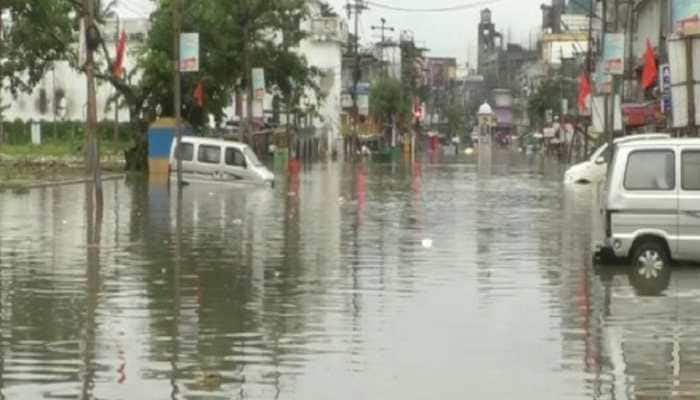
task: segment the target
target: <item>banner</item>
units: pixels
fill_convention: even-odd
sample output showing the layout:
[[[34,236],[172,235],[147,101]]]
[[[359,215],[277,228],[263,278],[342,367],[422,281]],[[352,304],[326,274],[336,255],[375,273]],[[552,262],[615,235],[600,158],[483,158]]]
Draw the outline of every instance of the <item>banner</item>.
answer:
[[[613,75],[622,75],[624,72],[624,65],[625,35],[620,33],[607,33],[604,40],[603,65],[604,72]]]
[[[599,94],[607,94],[612,93],[612,89],[613,83],[612,75],[604,71],[604,65],[602,61],[601,61],[596,69],[595,73],[593,76],[593,80],[595,87],[595,92]]]
[[[700,33],[700,1],[696,0],[672,0],[672,15],[673,21],[676,31],[688,34],[693,34]]]
[[[180,38],[180,72],[199,72],[199,33],[181,33]]]
[[[252,72],[253,94],[255,100],[263,100],[265,95],[265,78],[264,69],[260,68],[253,68]]]

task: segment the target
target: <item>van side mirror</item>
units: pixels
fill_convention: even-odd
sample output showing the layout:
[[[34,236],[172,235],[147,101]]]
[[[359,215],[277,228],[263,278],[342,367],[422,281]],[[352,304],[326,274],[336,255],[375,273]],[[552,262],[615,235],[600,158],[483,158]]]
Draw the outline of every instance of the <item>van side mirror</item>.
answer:
[[[601,157],[596,158],[595,163],[595,164],[600,165],[606,164],[606,162],[605,158],[601,156]]]

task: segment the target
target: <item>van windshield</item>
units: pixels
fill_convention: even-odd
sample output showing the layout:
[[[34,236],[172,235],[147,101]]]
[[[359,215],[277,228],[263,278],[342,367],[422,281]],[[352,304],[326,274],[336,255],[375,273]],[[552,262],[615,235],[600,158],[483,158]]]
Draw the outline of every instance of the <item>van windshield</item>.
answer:
[[[254,152],[248,147],[244,147],[243,151],[248,161],[251,165],[257,166],[261,166],[263,165],[259,160]]]
[[[610,161],[611,152],[607,143],[605,143],[594,152],[590,159],[591,162],[594,162],[598,160],[598,158],[603,157],[607,163],[608,162]]]

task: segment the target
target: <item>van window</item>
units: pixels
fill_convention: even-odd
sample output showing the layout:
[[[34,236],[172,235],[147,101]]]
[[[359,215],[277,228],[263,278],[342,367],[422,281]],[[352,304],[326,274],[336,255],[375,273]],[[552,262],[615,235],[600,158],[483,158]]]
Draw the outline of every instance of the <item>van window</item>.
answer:
[[[700,191],[700,151],[684,151],[682,155],[682,186],[684,190]]]
[[[675,187],[675,156],[673,151],[667,150],[645,150],[630,153],[625,174],[624,187],[628,190],[673,190]]]
[[[245,168],[246,166],[245,156],[243,154],[239,149],[233,148],[226,148],[225,159],[226,165],[230,166],[234,166],[241,167]]]
[[[193,161],[194,155],[194,145],[191,143],[181,143],[182,149],[182,160],[185,161]],[[176,161],[179,155],[179,154],[176,147],[174,156],[175,156]]]
[[[221,159],[221,148],[218,146],[200,145],[198,151],[198,161],[202,163],[213,164],[219,164]]]

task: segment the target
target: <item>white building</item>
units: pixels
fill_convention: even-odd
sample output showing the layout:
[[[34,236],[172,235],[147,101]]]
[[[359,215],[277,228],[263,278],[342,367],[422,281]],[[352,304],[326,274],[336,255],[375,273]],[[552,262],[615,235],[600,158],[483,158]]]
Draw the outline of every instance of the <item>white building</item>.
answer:
[[[10,106],[3,114],[3,120],[48,121],[58,120],[73,121],[80,121],[85,120],[87,99],[87,86],[85,75],[71,67],[68,62],[63,61],[54,63],[53,69],[38,83],[31,93],[22,93],[14,99],[11,94],[6,88],[7,82],[4,82],[3,89],[0,93],[0,102]],[[136,58],[136,50],[144,41],[149,28],[149,23],[147,19],[122,19],[119,26],[126,31],[128,39],[126,62],[125,67],[127,71],[135,66]],[[114,93],[114,88],[108,83],[98,80],[97,92],[98,114],[98,120],[114,120],[114,110],[106,107],[108,100]],[[117,20],[109,20],[102,29],[110,55],[114,60],[117,44],[116,28]],[[125,107],[119,111],[119,121],[125,121],[129,119],[128,111]]]
[[[341,102],[342,80],[342,62],[343,48],[348,38],[348,29],[346,21],[341,16],[322,16],[321,11],[321,2],[317,0],[308,0],[311,13],[310,19],[302,23],[302,29],[310,33],[309,37],[300,43],[299,52],[305,56],[310,66],[315,67],[322,71],[323,75],[319,83],[324,99],[319,108],[319,118],[314,119],[313,124],[317,131],[317,135],[326,143],[326,148],[330,150],[339,148],[341,139],[341,125],[340,116],[342,111]],[[310,99],[315,101],[313,93],[309,93]]]

